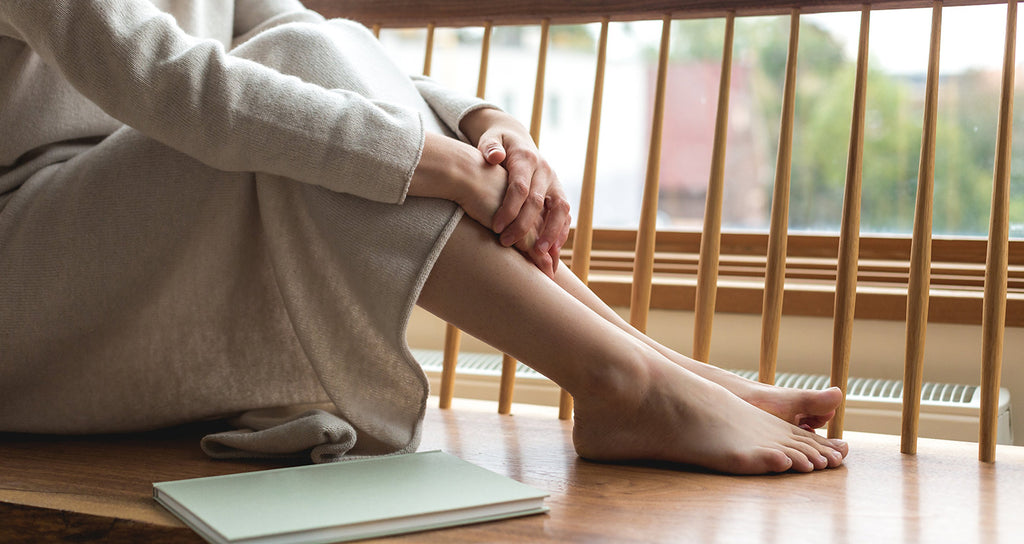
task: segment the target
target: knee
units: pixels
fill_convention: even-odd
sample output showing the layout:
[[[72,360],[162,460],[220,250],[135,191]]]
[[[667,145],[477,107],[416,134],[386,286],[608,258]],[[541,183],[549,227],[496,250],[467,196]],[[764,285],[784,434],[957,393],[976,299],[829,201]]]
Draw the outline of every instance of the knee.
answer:
[[[332,51],[335,45],[320,24],[301,22],[294,22],[277,26],[262,32],[240,45],[232,51],[232,55],[254,61],[282,72],[286,72],[310,63],[323,51]]]

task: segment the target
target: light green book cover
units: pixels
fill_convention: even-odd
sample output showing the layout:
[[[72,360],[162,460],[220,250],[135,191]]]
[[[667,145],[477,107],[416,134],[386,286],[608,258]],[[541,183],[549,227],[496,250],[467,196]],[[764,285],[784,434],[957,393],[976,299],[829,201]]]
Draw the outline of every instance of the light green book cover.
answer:
[[[543,504],[546,493],[439,451],[358,460],[158,483],[154,483],[154,498],[210,542],[279,543],[323,543],[376,537],[547,512]]]

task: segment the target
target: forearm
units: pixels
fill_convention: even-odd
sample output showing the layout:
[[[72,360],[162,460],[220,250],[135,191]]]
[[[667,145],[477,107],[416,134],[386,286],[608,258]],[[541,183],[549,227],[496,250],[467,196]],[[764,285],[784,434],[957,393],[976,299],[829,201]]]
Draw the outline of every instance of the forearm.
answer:
[[[506,172],[499,166],[488,164],[474,147],[451,138],[428,131],[419,163],[413,173],[407,193],[411,196],[439,198],[454,201],[463,207],[472,218],[486,225],[500,205],[506,184]]]

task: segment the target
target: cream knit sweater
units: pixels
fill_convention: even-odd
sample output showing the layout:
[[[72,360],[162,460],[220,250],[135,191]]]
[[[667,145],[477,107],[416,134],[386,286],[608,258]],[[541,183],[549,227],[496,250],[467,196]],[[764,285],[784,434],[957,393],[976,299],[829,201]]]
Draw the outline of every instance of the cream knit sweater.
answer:
[[[321,23],[322,17],[303,8],[296,0],[231,0],[3,0],[0,8],[0,167],[10,167],[23,155],[51,143],[111,134],[124,123],[169,146],[220,170],[264,172],[383,202],[401,203],[422,146],[422,123],[415,111],[354,93],[331,91],[230,54],[226,51],[260,31],[289,22]],[[458,118],[481,102],[455,96],[424,80],[419,81],[421,92],[450,128],[457,129]]]
[[[293,0],[1,0],[0,5],[0,430],[39,432],[101,432],[135,430],[275,406],[330,400],[359,435],[356,451],[375,454],[416,449],[427,382],[404,346],[404,326],[423,280],[462,212],[450,202],[406,197],[410,177],[419,160],[425,130],[457,131],[461,117],[486,103],[447,92],[429,80],[401,77],[363,27],[343,21],[325,21]]]

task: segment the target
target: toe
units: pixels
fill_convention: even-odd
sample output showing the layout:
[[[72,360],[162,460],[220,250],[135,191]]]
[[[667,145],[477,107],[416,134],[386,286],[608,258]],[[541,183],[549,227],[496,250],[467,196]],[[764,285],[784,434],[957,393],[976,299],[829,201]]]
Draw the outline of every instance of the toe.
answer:
[[[800,472],[811,472],[815,470],[814,464],[809,460],[808,455],[799,449],[794,447],[784,447],[782,451],[788,456],[792,463],[791,469]]]
[[[821,449],[817,448],[815,444],[801,441],[797,441],[793,446],[793,448],[801,452],[811,464],[815,470],[820,470],[828,467],[830,463],[829,459]]]
[[[801,433],[797,440],[805,445],[813,453],[809,453],[809,458],[815,462],[816,468],[835,467],[840,465],[845,455],[842,450],[838,449],[831,439],[824,438],[814,433]],[[814,460],[814,456],[820,457],[821,463]]]
[[[849,445],[845,441],[838,439],[830,439],[829,441],[833,449],[840,453],[844,459],[849,453]]]
[[[762,454],[761,463],[763,463],[763,468],[757,472],[774,472],[776,473],[785,472],[793,468],[794,463],[792,457],[785,452],[775,449],[765,449]]]

